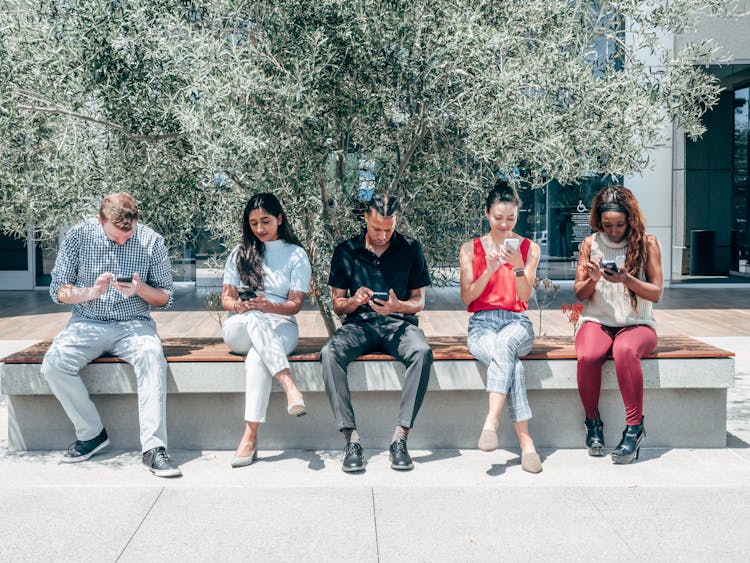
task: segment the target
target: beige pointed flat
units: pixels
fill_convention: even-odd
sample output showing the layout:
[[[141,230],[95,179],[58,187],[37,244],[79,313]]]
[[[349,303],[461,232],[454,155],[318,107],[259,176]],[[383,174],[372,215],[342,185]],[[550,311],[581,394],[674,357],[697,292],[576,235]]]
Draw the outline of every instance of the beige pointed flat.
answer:
[[[543,470],[540,456],[535,452],[529,452],[521,455],[521,464],[523,470],[534,474],[539,473]]]
[[[497,432],[487,429],[483,429],[477,444],[478,448],[483,451],[490,452],[496,450],[498,447],[498,441]]]

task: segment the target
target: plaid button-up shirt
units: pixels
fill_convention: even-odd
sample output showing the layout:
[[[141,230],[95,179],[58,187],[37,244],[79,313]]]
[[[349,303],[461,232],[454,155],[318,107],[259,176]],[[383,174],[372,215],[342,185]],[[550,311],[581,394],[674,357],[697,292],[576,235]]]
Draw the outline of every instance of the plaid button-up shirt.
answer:
[[[95,218],[74,226],[66,235],[51,273],[50,295],[55,303],[60,303],[57,297],[60,286],[68,284],[80,287],[92,287],[99,275],[109,271],[116,276],[130,276],[137,271],[142,281],[155,288],[164,289],[169,295],[168,303],[157,309],[165,309],[171,306],[173,301],[173,284],[170,261],[163,237],[145,225],[137,221],[134,233],[123,246],[106,238],[103,228]],[[151,306],[138,295],[127,297],[110,285],[105,293],[98,298],[74,305],[72,311],[74,315],[90,319],[108,321],[121,321],[141,319],[149,319]]]

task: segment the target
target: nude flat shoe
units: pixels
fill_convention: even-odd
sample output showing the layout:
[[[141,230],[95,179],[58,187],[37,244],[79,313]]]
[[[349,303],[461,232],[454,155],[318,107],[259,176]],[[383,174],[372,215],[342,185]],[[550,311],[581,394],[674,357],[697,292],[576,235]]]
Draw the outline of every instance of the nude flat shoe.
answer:
[[[244,467],[250,465],[257,460],[257,446],[249,456],[241,457],[235,455],[231,461],[231,467],[236,468]]]
[[[537,452],[529,452],[521,455],[521,461],[522,469],[530,473],[536,474],[542,472],[542,465],[540,457]]]
[[[483,429],[477,444],[478,448],[483,451],[490,452],[496,450],[498,447],[498,441],[497,432],[487,429]]]

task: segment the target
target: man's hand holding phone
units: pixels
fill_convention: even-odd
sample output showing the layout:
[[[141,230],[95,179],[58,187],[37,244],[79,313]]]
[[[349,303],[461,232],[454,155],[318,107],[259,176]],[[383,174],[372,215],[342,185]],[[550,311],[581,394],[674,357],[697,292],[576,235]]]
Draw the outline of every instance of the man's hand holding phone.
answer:
[[[131,275],[118,275],[114,277],[114,287],[121,293],[129,297],[136,294],[140,280],[139,274],[136,272]]]
[[[370,307],[375,311],[386,315],[392,313],[397,312],[398,304],[400,303],[396,296],[394,291],[391,289],[388,293],[384,292],[373,292],[369,302]]]

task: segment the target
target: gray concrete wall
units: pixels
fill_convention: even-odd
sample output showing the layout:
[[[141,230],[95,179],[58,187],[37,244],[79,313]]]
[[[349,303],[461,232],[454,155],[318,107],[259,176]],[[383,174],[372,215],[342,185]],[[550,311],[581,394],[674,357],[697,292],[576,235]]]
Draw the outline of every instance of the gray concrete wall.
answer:
[[[732,57],[734,63],[750,62],[750,14],[740,18],[724,19],[720,18],[701,16],[696,19],[695,24],[696,30],[675,37],[675,45],[678,50],[688,42],[707,40],[713,40],[721,47],[723,55]],[[725,4],[737,6],[737,13],[750,13],[750,0],[731,0]]]
[[[724,447],[726,443],[726,389],[663,389],[646,391],[644,409],[649,447]],[[239,393],[169,395],[167,422],[170,448],[181,450],[230,450],[236,448],[243,430],[244,395]],[[482,391],[429,391],[409,439],[410,446],[419,449],[474,449],[487,411],[487,393]],[[284,393],[272,393],[266,424],[259,429],[260,448],[279,450],[312,450],[341,448],[343,444],[325,394],[315,392],[304,394],[309,414],[298,419],[287,415]],[[9,449],[14,450],[64,450],[75,438],[72,427],[56,399],[51,396],[9,396]],[[529,424],[538,448],[579,448],[584,446],[583,412],[577,390],[529,391],[529,399],[534,416]],[[353,392],[353,401],[360,435],[366,448],[387,449],[397,420],[400,393],[391,391]],[[114,449],[139,450],[136,395],[96,395],[92,397],[101,414]],[[608,446],[617,445],[624,427],[624,411],[619,390],[604,389],[599,407],[605,424],[605,438]],[[500,442],[503,447],[518,447],[518,442],[508,415],[504,413],[501,421]]]
[[[726,443],[726,392],[734,383],[734,359],[643,360],[645,408],[650,447],[723,447]],[[244,366],[240,363],[171,363],[168,376],[167,422],[171,449],[234,449],[241,435],[244,398]],[[487,410],[484,367],[473,361],[436,361],[425,401],[410,439],[412,447],[424,449],[474,448]],[[2,391],[8,394],[8,438],[10,450],[61,450],[74,440],[72,426],[39,372],[38,365],[2,365]],[[584,416],[577,391],[576,360],[524,361],[530,403],[534,413],[531,428],[538,447],[561,448],[582,447]],[[276,384],[259,438],[265,449],[335,449],[342,445],[322,384],[319,362],[296,362],[292,364],[293,374],[305,396],[309,414],[299,419],[286,414],[285,396]],[[360,432],[367,448],[387,448],[396,423],[403,379],[403,366],[396,362],[354,362],[348,376]],[[89,364],[81,373],[107,429],[114,449],[139,449],[135,375],[127,364]],[[624,412],[612,360],[604,366],[600,410],[605,421],[607,443],[615,446],[624,426]],[[518,445],[510,420],[504,415],[500,437],[503,447]]]

